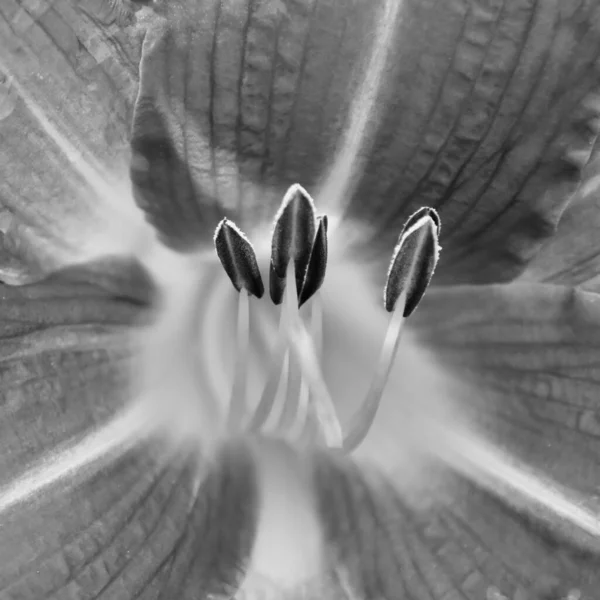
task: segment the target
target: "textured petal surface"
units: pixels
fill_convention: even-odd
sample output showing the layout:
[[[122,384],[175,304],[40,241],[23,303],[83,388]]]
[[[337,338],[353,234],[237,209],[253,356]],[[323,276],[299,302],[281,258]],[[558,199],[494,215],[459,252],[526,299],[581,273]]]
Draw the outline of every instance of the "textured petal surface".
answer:
[[[598,236],[600,225],[600,163],[596,160],[589,168],[589,178],[580,188],[573,201],[563,215],[556,234],[548,241],[523,274],[523,279],[579,286],[598,292],[600,281],[600,240]]]
[[[513,284],[480,288],[460,287],[446,291],[434,291],[426,297],[417,322],[423,340],[454,373],[473,383],[473,393],[467,393],[462,401],[474,420],[494,439],[526,461],[570,487],[591,493],[600,486],[597,474],[599,401],[597,391],[600,380],[598,366],[600,330],[600,296],[566,287],[540,284]]]
[[[324,457],[316,473],[322,520],[329,544],[332,587],[339,592],[330,598],[379,598],[407,600],[563,600],[572,597],[593,600],[599,582],[595,567],[597,558],[583,555],[559,542],[470,482],[445,474],[443,490],[437,489],[435,505],[431,507],[428,497],[421,497],[418,504],[410,503],[399,493],[393,482],[374,472],[333,463]],[[436,469],[430,469],[430,479],[442,479]]]
[[[597,68],[599,33],[597,28],[599,6],[596,2],[569,4],[545,0],[509,2],[418,2],[414,20],[407,18],[399,43],[407,53],[396,55],[399,66],[389,74],[401,99],[381,124],[387,139],[375,144],[360,198],[379,198],[376,220],[383,225],[398,218],[392,198],[403,198],[413,208],[427,204],[438,208],[442,222],[442,260],[454,267],[445,276],[442,263],[437,282],[479,282],[510,278],[532,257],[542,240],[552,233],[563,208],[579,182],[582,170],[591,155],[598,131]],[[365,203],[365,215],[369,209],[370,201]]]
[[[270,217],[286,186],[297,180],[315,194],[319,205],[375,225],[373,252],[389,252],[408,212],[427,204],[441,210],[443,262],[437,281],[489,281],[514,277],[554,228],[589,159],[598,131],[597,61],[600,43],[597,1],[567,5],[553,0],[479,1],[405,0],[396,16],[393,2],[313,0],[169,3],[149,26],[144,43],[140,95],[135,115],[133,176],[138,200],[172,244],[185,248],[205,240],[222,212],[241,212],[242,225]]]
[[[248,455],[232,448],[209,466],[191,450],[176,451],[157,437],[140,435],[142,419],[127,410],[131,406],[130,361],[133,345],[128,333],[143,317],[142,299],[135,302],[115,296],[114,280],[103,289],[76,280],[82,274],[72,270],[41,283],[16,287],[0,286],[0,597],[7,600],[90,598],[112,600],[116,598],[192,599],[230,590],[241,577],[241,569],[252,546],[254,472]]]
[[[566,495],[572,502],[562,517],[553,519],[555,527],[565,527],[564,534],[577,544],[583,539],[571,528],[580,508],[596,516],[591,520],[598,524],[598,503],[599,401],[598,340],[600,336],[600,297],[593,293],[560,286],[537,284],[515,284],[480,288],[462,287],[447,291],[437,290],[428,296],[420,314],[421,339],[431,347],[435,355],[459,383],[454,392],[456,407],[461,411],[469,429],[480,434],[498,450],[491,456],[482,448],[477,469],[497,469],[493,476],[500,490],[506,483],[540,501],[536,516],[541,517],[546,510],[564,510],[557,495]],[[524,477],[517,482],[520,468]]]
[[[136,238],[133,227],[142,221],[134,208],[127,176],[129,159],[129,133],[133,100],[137,89],[139,51],[142,29],[138,19],[126,12],[120,0],[112,3],[114,10],[109,11],[104,1],[41,0],[37,1],[7,0],[0,9],[0,279],[14,283],[31,282],[62,263],[118,251]]]
[[[127,373],[123,364],[131,350],[126,334],[129,326],[141,316],[140,307],[124,300],[120,300],[85,283],[77,284],[57,278],[41,283],[18,287],[0,286],[0,350],[3,417],[0,421],[3,432],[1,436],[2,481],[6,482],[31,462],[62,443],[105,421],[123,406],[127,393]]]
[[[254,506],[253,470],[246,454],[228,453],[208,472],[202,472],[193,456],[169,454],[160,444],[144,444],[120,456],[102,469],[50,490],[34,500],[3,512],[0,575],[0,594],[8,600],[63,600],[67,598],[124,599],[193,600],[232,593],[240,582],[253,540]]]

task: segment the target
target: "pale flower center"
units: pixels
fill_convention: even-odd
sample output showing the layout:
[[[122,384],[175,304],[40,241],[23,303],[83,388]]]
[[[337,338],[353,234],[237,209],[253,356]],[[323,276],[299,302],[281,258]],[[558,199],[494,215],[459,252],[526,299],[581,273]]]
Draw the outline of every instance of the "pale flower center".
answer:
[[[277,308],[264,298],[260,300],[234,290],[218,262],[209,256],[199,255],[183,257],[165,252],[162,273],[162,293],[153,321],[143,333],[140,342],[141,358],[136,369],[140,399],[160,415],[159,419],[174,441],[195,440],[205,449],[219,445],[234,436],[264,436],[283,439],[298,446],[322,445],[332,447],[341,447],[342,424],[323,371],[323,299],[317,296],[298,309],[293,276],[289,277],[283,305]]]
[[[283,587],[293,587],[316,576],[323,565],[324,541],[310,481],[310,448],[341,448],[342,438],[352,429],[377,374],[387,326],[385,312],[377,305],[381,295],[369,281],[367,271],[343,258],[333,242],[327,277],[321,292],[298,309],[293,275],[290,269],[283,305],[275,307],[266,296],[260,299],[237,293],[212,253],[184,256],[161,249],[161,255],[148,263],[162,293],[153,319],[140,338],[140,358],[135,369],[138,385],[137,396],[173,445],[187,444],[209,459],[233,438],[245,438],[259,468],[260,516],[246,587],[261,587],[263,581],[275,581]],[[414,395],[409,385],[405,399],[394,397],[399,388],[388,390],[388,402],[394,413],[403,412],[403,422],[375,440],[359,445],[358,454],[381,463],[384,456],[408,487],[420,471],[413,449],[420,427],[407,401]],[[259,252],[261,271],[266,272],[269,258]],[[297,320],[296,340],[288,333]],[[336,426],[339,439],[330,433]],[[398,432],[402,439],[392,439]],[[428,401],[423,399],[419,411]]]
[[[350,453],[362,444],[374,420],[398,350],[402,325],[418,304],[431,278],[438,256],[439,216],[430,209],[422,209],[408,219],[392,257],[383,294],[383,305],[391,316],[372,375],[361,364],[357,381],[372,380],[353,415],[341,414],[342,403],[334,401],[323,367],[324,352],[345,355],[345,349],[328,341],[324,351],[324,309],[320,291],[328,276],[333,285],[325,287],[325,305],[332,304],[334,312],[346,304],[356,307],[350,319],[359,329],[374,298],[363,297],[360,288],[375,294],[365,271],[341,266],[347,261],[340,244],[329,251],[328,217],[317,216],[313,200],[298,184],[289,188],[274,221],[270,258],[260,249],[258,258],[250,241],[234,223],[224,218],[216,229],[214,241],[218,262],[208,253],[183,256],[164,250],[147,262],[160,294],[154,317],[140,339],[141,355],[137,396],[155,413],[176,444],[180,440],[196,440],[204,453],[232,438],[263,436],[282,439],[298,447],[320,446]],[[335,297],[345,273],[352,285],[346,299]],[[270,299],[265,297],[263,279],[268,278]]]

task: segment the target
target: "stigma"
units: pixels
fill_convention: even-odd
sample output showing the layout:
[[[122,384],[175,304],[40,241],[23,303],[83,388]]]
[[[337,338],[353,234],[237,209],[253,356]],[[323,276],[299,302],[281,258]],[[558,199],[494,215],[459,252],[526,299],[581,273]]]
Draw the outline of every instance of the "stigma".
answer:
[[[383,293],[383,308],[391,315],[378,362],[365,398],[348,423],[342,423],[322,369],[323,314],[318,292],[325,281],[328,262],[328,216],[317,214],[314,201],[304,188],[296,184],[289,188],[274,219],[272,228],[268,274],[269,299],[265,298],[265,288],[257,255],[249,238],[233,221],[225,218],[218,224],[214,237],[214,246],[223,270],[238,294],[232,359],[234,366],[227,402],[226,427],[230,435],[275,436],[297,446],[320,446],[346,453],[352,452],[364,441],[375,418],[399,345],[404,322],[414,312],[428,287],[439,257],[440,220],[434,209],[422,208],[409,218],[401,231],[390,261]],[[256,398],[250,397],[249,368],[256,348],[252,341],[251,323],[269,341],[262,389]],[[278,325],[274,327],[272,321],[273,311],[278,311]]]

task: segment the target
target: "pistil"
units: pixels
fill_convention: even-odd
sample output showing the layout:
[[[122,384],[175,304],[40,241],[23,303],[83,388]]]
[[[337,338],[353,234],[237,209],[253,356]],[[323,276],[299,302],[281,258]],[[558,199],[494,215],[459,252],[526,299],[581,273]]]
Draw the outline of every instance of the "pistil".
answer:
[[[302,409],[299,400],[301,384],[303,380],[301,367],[296,360],[290,360],[289,345],[289,331],[295,320],[299,318],[295,269],[294,263],[290,260],[286,274],[286,285],[282,312],[286,314],[284,319],[287,328],[279,330],[284,339],[285,351],[285,358],[288,362],[287,379],[287,394],[280,398],[281,407],[276,407],[276,411],[279,415],[277,426],[278,431],[284,432],[293,426],[297,419],[302,417],[299,413]]]
[[[289,394],[286,394],[286,398],[282,398],[280,405],[276,405],[277,393],[283,375],[288,377],[286,384],[289,392],[290,373],[295,367],[290,360],[289,351],[289,331],[294,321],[297,317],[298,310],[294,262],[290,261],[288,265],[285,280],[282,284],[284,286],[283,302],[277,339],[274,348],[272,365],[269,371],[264,391],[250,426],[252,431],[260,431],[264,425],[269,415],[273,412],[280,415],[276,426],[280,429],[290,411],[290,403]],[[284,371],[284,365],[288,366]]]
[[[236,335],[236,359],[234,371],[234,378],[231,391],[229,420],[232,427],[239,428],[247,411],[246,396],[249,354],[250,328],[250,316],[249,295],[244,289],[239,293]]]
[[[251,431],[261,431],[263,428],[269,416],[273,412],[278,389],[282,376],[287,374],[289,367],[288,337],[287,333],[290,327],[291,312],[290,307],[290,291],[289,286],[285,295],[285,300],[284,307],[281,312],[279,326],[276,339],[272,353],[272,358],[267,375],[266,381],[260,401],[252,417],[248,426]],[[263,326],[259,329],[264,332],[269,325],[263,317]],[[295,293],[296,286],[292,276],[292,285]],[[287,361],[288,369],[283,369]]]

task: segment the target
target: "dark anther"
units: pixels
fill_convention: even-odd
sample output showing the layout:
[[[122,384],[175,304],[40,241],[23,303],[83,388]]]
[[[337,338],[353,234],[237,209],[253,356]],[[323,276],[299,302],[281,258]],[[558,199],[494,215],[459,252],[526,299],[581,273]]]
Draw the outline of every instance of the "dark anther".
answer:
[[[275,219],[272,241],[270,271],[270,294],[273,301],[276,305],[281,304],[285,289],[287,268],[290,261],[294,262],[297,289],[300,294],[310,259],[317,225],[313,201],[306,191],[299,185],[292,185],[284,197],[281,207]]]
[[[327,229],[328,225],[327,216],[323,216],[318,219],[318,225],[303,283],[299,296],[299,306],[301,306],[315,294],[323,284],[326,271],[328,250],[327,239]]]
[[[239,228],[231,221],[225,218],[219,223],[215,231],[214,242],[217,254],[223,266],[233,285],[238,292],[245,288],[248,293],[260,298],[264,295],[264,287],[258,266],[253,246]]]
[[[393,254],[388,273],[386,285],[384,291],[384,301],[385,309],[389,312],[393,312],[400,296],[405,293],[405,303],[402,316],[408,317],[416,308],[425,293],[437,264],[440,248],[438,243],[440,227],[440,220],[438,214],[432,208],[422,208],[411,216],[405,224]]]

